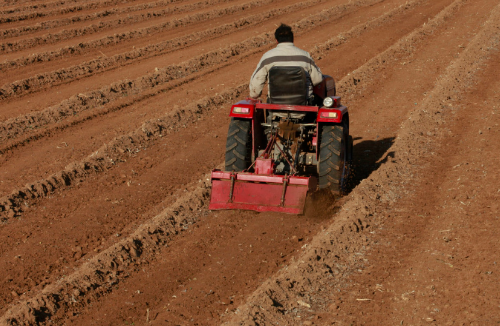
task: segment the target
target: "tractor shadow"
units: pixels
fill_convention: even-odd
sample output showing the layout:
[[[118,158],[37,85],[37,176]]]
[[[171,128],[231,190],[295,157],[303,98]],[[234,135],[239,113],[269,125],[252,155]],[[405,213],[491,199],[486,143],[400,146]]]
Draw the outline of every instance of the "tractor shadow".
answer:
[[[394,143],[395,137],[390,137],[377,140],[368,140],[355,143],[353,147],[353,158],[347,190],[347,194],[351,192],[355,187],[359,185],[361,181],[367,178],[390,158],[394,158],[394,152],[389,150]],[[353,138],[354,142],[359,141],[361,137]]]
[[[356,143],[353,147],[353,159],[349,178],[347,184],[345,195],[349,194],[361,181],[369,177],[371,173],[376,170],[390,158],[394,158],[394,152],[389,151],[394,142],[394,137],[377,140],[367,140]],[[326,190],[319,190],[307,196],[305,208],[304,216],[313,220],[325,220],[330,219],[333,214],[340,210],[344,202],[342,197],[338,197]],[[363,138],[358,137],[352,140],[357,141]]]

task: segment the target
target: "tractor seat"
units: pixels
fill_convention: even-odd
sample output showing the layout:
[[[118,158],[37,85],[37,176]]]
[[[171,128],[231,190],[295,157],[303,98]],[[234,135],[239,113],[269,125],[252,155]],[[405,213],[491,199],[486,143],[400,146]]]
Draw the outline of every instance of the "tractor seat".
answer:
[[[274,66],[269,71],[269,90],[268,103],[273,104],[305,105],[308,105],[309,95],[306,72],[302,67],[294,66]]]

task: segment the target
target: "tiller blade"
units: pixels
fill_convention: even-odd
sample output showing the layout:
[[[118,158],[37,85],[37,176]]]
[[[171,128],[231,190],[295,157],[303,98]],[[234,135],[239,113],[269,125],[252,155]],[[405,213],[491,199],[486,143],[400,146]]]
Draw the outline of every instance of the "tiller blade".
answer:
[[[211,175],[212,189],[209,209],[213,210],[228,209],[237,209],[252,210],[262,212],[270,211],[294,214],[303,214],[307,192],[316,190],[317,185],[317,181],[315,177],[301,177],[284,175],[264,174],[260,174],[244,172],[226,172],[218,170],[214,170]]]

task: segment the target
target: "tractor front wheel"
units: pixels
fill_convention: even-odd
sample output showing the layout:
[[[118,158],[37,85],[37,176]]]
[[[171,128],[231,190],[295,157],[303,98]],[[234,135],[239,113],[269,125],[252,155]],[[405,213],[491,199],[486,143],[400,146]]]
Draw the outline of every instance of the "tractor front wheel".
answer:
[[[319,189],[330,189],[334,193],[338,195],[344,195],[346,188],[346,175],[347,171],[346,164],[346,150],[347,138],[343,126],[339,124],[340,125],[320,125],[319,162],[318,161]]]
[[[232,118],[229,127],[227,138],[225,160],[225,171],[230,171],[241,172],[249,167],[251,163],[252,141],[252,133],[251,135],[252,121],[249,119],[238,119]]]

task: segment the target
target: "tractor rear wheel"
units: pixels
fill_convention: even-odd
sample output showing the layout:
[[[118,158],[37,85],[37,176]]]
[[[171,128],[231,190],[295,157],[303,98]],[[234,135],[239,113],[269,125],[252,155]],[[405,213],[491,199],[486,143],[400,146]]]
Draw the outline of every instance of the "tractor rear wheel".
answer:
[[[225,171],[232,171],[239,172],[248,168],[251,163],[252,141],[252,136],[251,132],[252,124],[252,120],[248,119],[238,119],[232,118],[229,127],[227,138],[225,160]]]
[[[329,189],[337,195],[342,195],[345,193],[346,175],[347,171],[346,164],[346,149],[347,139],[343,126],[339,124],[340,125],[324,125],[320,126],[319,163],[318,161],[319,189]]]

